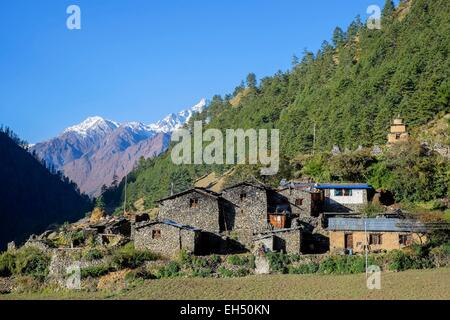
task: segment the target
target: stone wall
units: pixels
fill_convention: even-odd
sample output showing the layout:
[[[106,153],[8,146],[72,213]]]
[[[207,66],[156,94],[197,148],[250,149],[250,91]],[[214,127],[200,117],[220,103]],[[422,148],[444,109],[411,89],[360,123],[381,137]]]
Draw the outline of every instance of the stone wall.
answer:
[[[292,214],[299,217],[303,217],[318,216],[320,212],[320,193],[313,193],[306,190],[293,188],[289,188],[278,191],[279,193],[285,197],[288,201],[290,205]],[[296,201],[297,199],[302,200],[300,205],[298,200]]]
[[[170,258],[175,256],[183,249],[193,253],[197,253],[200,236],[200,232],[184,229],[162,223],[153,223],[140,227],[136,227],[134,231],[134,241],[136,249],[146,249],[165,257],[169,257]],[[155,237],[154,232],[159,233],[159,237]]]
[[[291,254],[302,254],[302,248],[301,244],[302,240],[302,234],[300,228],[294,228],[292,229],[288,229],[271,232],[270,234],[262,235],[255,237],[254,242],[255,247],[258,247],[262,245],[266,248],[272,251],[281,252]]]
[[[159,219],[166,219],[175,221],[178,223],[198,228],[207,231],[217,233],[223,231],[224,219],[220,210],[218,198],[206,195],[192,190],[191,192],[181,195],[175,198],[165,200],[160,203]],[[197,199],[198,203],[197,207],[191,207],[190,203],[191,199]]]
[[[266,231],[270,229],[267,218],[268,203],[266,191],[265,189],[250,185],[243,184],[227,189],[222,192],[222,197],[231,204],[231,209],[233,212],[227,214],[229,222],[229,230],[236,234],[238,241],[248,246],[252,243],[253,234],[260,232]]]

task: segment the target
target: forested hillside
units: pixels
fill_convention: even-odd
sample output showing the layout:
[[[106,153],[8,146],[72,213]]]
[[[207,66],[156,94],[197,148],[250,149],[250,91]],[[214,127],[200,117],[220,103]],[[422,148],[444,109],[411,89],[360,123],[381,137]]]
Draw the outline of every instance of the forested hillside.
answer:
[[[8,130],[0,130],[0,178],[1,182],[0,187],[0,250],[4,250],[8,241],[24,241],[31,233],[39,234],[44,231],[52,224],[68,221],[74,221],[83,217],[90,209],[90,201],[88,197],[80,195],[74,184],[70,182],[59,173],[51,173],[47,168],[24,149],[24,143]]]
[[[318,52],[304,52],[301,59],[294,57],[292,69],[263,79],[258,83],[254,74],[249,74],[245,83],[237,87],[233,93],[223,96],[214,96],[208,109],[191,120],[208,120],[208,127],[224,129],[229,128],[277,128],[281,130],[280,141],[281,145],[282,165],[279,175],[272,178],[274,183],[279,177],[306,176],[317,179],[373,181],[378,188],[394,186],[403,193],[397,199],[421,200],[444,196],[448,191],[448,163],[433,156],[429,157],[413,144],[407,150],[399,151],[412,156],[401,163],[393,163],[388,159],[376,159],[356,154],[355,166],[359,170],[354,175],[338,174],[337,160],[331,163],[328,153],[333,145],[337,145],[342,149],[355,150],[358,146],[369,147],[375,144],[385,144],[390,122],[399,113],[412,129],[425,124],[449,112],[450,82],[450,4],[448,0],[418,0],[402,1],[397,8],[388,0],[383,10],[380,30],[369,30],[358,17],[344,30],[338,27],[333,33],[331,42],[325,41]],[[131,174],[127,193],[131,210],[133,201],[143,198],[147,207],[151,207],[156,199],[168,194],[172,182],[175,192],[190,186],[196,177],[211,171],[222,172],[228,168],[224,166],[176,166],[170,162],[170,154],[166,153],[159,158],[141,162],[139,167]],[[123,198],[123,181],[118,189],[110,189],[104,196],[105,202],[119,204]],[[421,190],[412,179],[405,195],[401,187],[401,177],[420,177]],[[238,174],[248,175],[257,172],[255,168],[245,167]],[[313,151],[313,136],[316,127],[316,143]],[[356,168],[345,168],[349,173]],[[414,170],[405,175],[403,170]],[[348,164],[345,158],[341,164]]]

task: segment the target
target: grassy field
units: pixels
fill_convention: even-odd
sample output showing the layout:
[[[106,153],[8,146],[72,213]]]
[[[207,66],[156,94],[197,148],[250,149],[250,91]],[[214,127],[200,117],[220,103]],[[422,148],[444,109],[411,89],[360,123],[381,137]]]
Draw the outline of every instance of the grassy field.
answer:
[[[414,270],[397,273],[382,273],[381,290],[367,290],[364,274],[352,275],[286,275],[252,276],[241,278],[218,279],[210,278],[187,278],[164,280],[149,280],[133,288],[114,293],[101,291],[93,292],[47,292],[36,294],[19,294],[0,295],[0,299],[83,299],[184,299],[242,299],[246,300],[263,299],[399,299],[450,299],[450,268],[428,270]]]

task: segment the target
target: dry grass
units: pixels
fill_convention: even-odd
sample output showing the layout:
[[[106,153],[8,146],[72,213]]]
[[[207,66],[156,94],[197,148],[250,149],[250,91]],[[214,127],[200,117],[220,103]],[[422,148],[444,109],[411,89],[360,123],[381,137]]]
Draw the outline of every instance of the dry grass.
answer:
[[[398,273],[382,273],[382,290],[367,290],[365,283],[365,275],[334,275],[330,276],[316,275],[286,275],[252,276],[244,278],[215,279],[190,278],[163,280],[149,280],[133,288],[112,293],[108,292],[47,292],[36,294],[13,294],[0,296],[0,299],[145,299],[153,300],[182,299],[241,299],[245,300],[266,299],[286,299],[290,300],[307,299],[450,299],[450,268],[429,270],[414,270]]]

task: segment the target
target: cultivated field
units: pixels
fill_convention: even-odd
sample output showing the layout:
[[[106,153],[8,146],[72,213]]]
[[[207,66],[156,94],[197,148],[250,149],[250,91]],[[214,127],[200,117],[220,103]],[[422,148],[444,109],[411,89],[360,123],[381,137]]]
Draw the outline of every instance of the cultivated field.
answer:
[[[249,300],[258,299],[394,299],[441,299],[450,300],[450,268],[428,270],[414,270],[397,273],[382,273],[382,290],[367,290],[364,274],[352,275],[286,275],[252,276],[241,278],[218,279],[208,278],[182,278],[166,280],[149,280],[135,287],[115,293],[107,292],[47,292],[36,294],[19,294],[0,295],[0,299],[170,299],[245,299]]]

